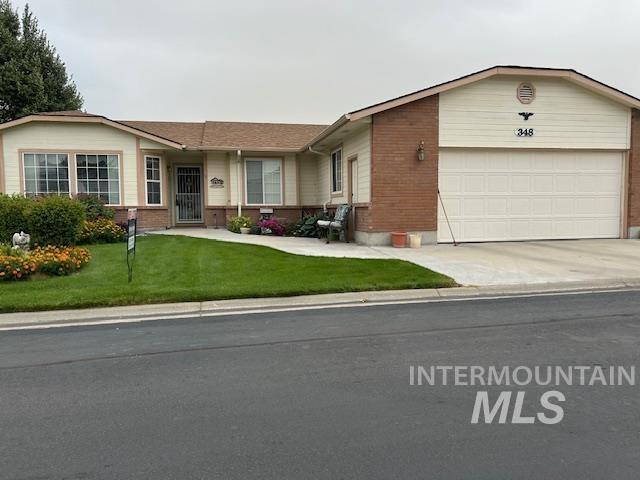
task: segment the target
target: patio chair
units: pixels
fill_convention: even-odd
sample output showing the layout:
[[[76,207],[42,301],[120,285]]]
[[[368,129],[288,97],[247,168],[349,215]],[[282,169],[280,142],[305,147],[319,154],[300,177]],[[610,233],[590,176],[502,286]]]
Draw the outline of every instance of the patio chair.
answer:
[[[352,208],[349,204],[340,204],[337,208],[333,220],[318,220],[317,225],[319,228],[318,235],[320,239],[320,230],[327,230],[326,244],[328,244],[334,231],[344,234],[345,243],[349,243],[347,235],[347,226],[349,214]]]

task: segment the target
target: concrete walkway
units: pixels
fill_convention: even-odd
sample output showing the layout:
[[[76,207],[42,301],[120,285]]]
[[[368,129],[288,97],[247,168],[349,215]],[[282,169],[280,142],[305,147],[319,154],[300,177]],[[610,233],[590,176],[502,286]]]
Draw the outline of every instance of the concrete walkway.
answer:
[[[464,244],[455,247],[451,245],[433,245],[415,249],[398,249],[390,247],[374,247],[336,242],[328,245],[317,239],[234,234],[224,229],[182,229],[178,228],[154,233],[168,235],[182,235],[224,241],[267,246],[290,253],[302,255],[362,258],[402,259],[450,276],[462,285],[477,286],[505,285],[556,284],[574,282],[597,282],[636,279],[640,279],[640,241],[615,239],[526,242],[507,242]]]

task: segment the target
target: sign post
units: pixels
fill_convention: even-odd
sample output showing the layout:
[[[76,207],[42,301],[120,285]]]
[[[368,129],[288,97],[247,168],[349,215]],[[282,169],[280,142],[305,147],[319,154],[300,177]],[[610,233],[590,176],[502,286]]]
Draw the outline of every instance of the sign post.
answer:
[[[129,284],[132,280],[133,268],[133,263],[135,259],[136,245],[137,219],[137,208],[128,208],[127,243],[127,256],[128,276],[128,280]]]

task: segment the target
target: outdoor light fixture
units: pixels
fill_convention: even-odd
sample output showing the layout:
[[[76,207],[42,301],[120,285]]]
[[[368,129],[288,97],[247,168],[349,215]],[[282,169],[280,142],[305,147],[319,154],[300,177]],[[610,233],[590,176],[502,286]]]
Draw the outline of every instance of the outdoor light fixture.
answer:
[[[416,151],[417,153],[417,157],[419,161],[424,161],[425,157],[424,142],[423,139],[418,146]]]

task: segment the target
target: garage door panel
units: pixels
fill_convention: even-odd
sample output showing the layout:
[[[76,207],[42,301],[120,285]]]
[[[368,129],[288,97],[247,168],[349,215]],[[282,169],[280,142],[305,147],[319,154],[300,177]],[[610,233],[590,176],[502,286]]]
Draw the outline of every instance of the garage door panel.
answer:
[[[620,224],[622,172],[622,154],[614,152],[569,152],[473,151],[455,152],[443,149],[440,153],[440,190],[456,239],[462,241],[485,241],[569,238],[614,238],[619,236]],[[451,241],[451,234],[439,204],[438,241]]]

